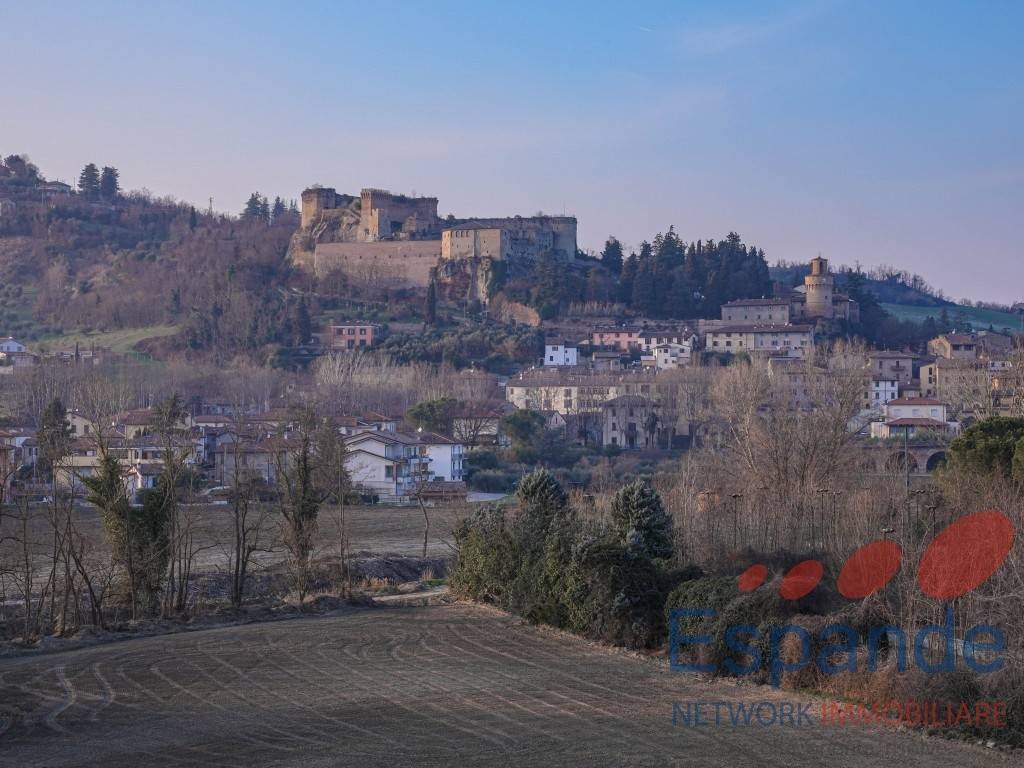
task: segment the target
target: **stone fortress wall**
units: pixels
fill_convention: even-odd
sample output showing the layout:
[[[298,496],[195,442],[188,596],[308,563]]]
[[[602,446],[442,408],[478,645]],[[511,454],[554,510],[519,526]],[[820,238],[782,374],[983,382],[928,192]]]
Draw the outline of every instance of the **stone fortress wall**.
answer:
[[[313,268],[316,275],[321,278],[334,271],[340,271],[357,284],[381,288],[390,287],[399,289],[425,287],[430,283],[432,270],[437,266],[441,254],[439,240],[399,241],[321,243],[316,245],[313,260]]]
[[[290,253],[296,264],[312,269],[321,276],[338,269],[355,279],[390,284],[394,287],[426,287],[432,278],[432,269],[444,262],[472,260],[481,261],[507,260],[517,266],[526,265],[548,251],[569,262],[576,258],[576,218],[569,216],[548,216],[459,219],[438,217],[438,198],[397,195],[381,189],[363,189],[358,197],[337,193],[334,188],[312,187],[302,192],[301,227],[293,239]]]

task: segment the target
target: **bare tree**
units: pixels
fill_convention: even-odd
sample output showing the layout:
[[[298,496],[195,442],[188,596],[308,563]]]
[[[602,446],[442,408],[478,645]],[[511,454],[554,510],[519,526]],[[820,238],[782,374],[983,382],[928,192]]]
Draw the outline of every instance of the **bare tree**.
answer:
[[[278,494],[278,504],[282,520],[280,534],[282,543],[288,554],[288,568],[300,606],[304,601],[313,581],[314,569],[313,557],[318,531],[318,514],[324,495],[316,484],[315,448],[316,418],[311,408],[304,408],[297,413],[293,423],[278,435],[274,441]]]
[[[245,427],[237,415],[234,420],[236,437],[232,442],[229,450],[233,451],[233,464],[231,478],[231,508],[232,536],[228,553],[228,568],[230,576],[229,596],[232,606],[240,608],[245,598],[248,576],[258,553],[271,551],[269,539],[270,516],[268,510],[256,497],[256,478],[243,470],[242,451],[242,440],[238,437]]]

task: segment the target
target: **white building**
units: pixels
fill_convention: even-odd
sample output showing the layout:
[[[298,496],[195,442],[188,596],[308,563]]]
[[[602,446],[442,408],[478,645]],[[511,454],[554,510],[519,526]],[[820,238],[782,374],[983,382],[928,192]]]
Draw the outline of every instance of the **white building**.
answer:
[[[383,498],[406,498],[414,495],[421,484],[437,480],[461,482],[464,470],[463,463],[465,450],[463,444],[433,433],[420,433],[412,434],[384,431],[365,431],[347,438],[345,442],[349,452],[345,463],[353,483],[357,488],[374,493]]]
[[[578,350],[576,346],[571,346],[565,342],[560,343],[545,343],[544,366],[576,366],[578,363]]]
[[[690,365],[692,358],[692,337],[685,343],[666,343],[655,346],[649,354],[641,357],[641,362],[644,366],[662,370],[674,369]]]
[[[463,462],[465,449],[462,444],[438,434],[434,433],[419,433],[420,441],[425,445],[430,462],[429,466],[432,479],[444,481],[463,481]]]
[[[0,339],[0,352],[7,353],[22,353],[26,351],[25,346],[12,337],[4,337]]]
[[[886,376],[873,375],[867,391],[867,398],[866,407],[875,410],[879,410],[888,403],[899,398],[899,388],[900,380]]]
[[[363,432],[353,436],[345,441],[348,451],[345,465],[355,486],[360,489],[375,493],[382,497],[399,498],[412,496],[419,483],[430,481],[431,477],[427,447],[419,441],[417,437],[401,433]]]
[[[960,430],[960,423],[947,420],[947,406],[940,401],[928,398],[900,398],[889,402],[884,407],[885,421],[871,423],[871,438],[886,439],[899,437],[914,438],[921,432],[943,432],[957,434]]]

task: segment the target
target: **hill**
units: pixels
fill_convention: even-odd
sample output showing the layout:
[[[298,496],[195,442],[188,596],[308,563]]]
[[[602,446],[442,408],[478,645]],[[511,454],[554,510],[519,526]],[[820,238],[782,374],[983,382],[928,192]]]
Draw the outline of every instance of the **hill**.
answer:
[[[302,298],[289,289],[297,281],[285,257],[288,243],[299,216],[278,201],[272,210],[265,201],[239,218],[200,212],[188,204],[142,192],[123,193],[115,186],[104,192],[74,192],[68,185],[50,182],[22,157],[10,155],[0,165],[0,335],[13,335],[37,345],[73,345],[75,341],[126,351],[142,340],[161,336],[163,353],[226,359],[242,354],[263,363],[277,347],[308,339],[308,308],[300,309]]]
[[[1007,330],[1014,333],[1024,333],[1024,314],[1018,315],[1002,311],[978,307],[969,307],[948,302],[935,306],[923,306],[882,302],[881,305],[889,314],[898,319],[921,323],[929,317],[938,320],[942,311],[946,310],[948,316],[954,320],[962,316],[976,329],[986,329],[991,327],[998,331]]]

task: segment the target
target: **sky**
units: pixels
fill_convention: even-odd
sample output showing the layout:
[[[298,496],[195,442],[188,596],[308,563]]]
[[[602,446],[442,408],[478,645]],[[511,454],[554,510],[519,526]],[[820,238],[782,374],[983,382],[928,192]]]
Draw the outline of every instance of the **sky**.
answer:
[[[950,297],[1005,302],[1024,300],[1024,57],[1020,53],[1024,2],[793,1],[789,2],[441,2],[46,3],[0,0],[4,42],[0,49],[0,153],[27,153],[48,177],[73,182],[85,162],[117,166],[124,186],[237,213],[252,191],[291,199],[314,182],[353,194],[365,186],[439,197],[439,212],[464,217],[564,212],[578,217],[580,247],[599,250],[610,234],[632,247],[671,226],[685,239],[724,237],[731,230],[764,249],[769,260],[805,261],[820,253],[839,264],[893,265],[922,275]]]

